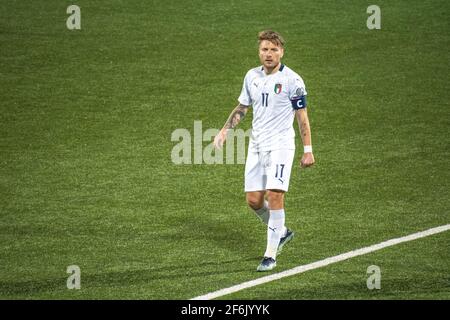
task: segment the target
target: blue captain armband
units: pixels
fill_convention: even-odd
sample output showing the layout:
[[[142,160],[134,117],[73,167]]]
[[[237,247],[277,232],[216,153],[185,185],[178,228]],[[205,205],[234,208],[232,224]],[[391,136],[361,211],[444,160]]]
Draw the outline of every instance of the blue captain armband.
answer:
[[[306,108],[306,95],[302,95],[304,96],[296,97],[293,99],[291,101],[293,109],[297,110],[301,109]]]

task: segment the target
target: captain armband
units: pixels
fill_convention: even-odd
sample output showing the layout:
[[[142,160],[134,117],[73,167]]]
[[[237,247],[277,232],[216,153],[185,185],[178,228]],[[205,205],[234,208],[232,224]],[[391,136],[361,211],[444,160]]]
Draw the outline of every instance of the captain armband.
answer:
[[[303,96],[293,98],[291,101],[293,109],[296,110],[297,110],[301,109],[306,108],[307,104],[306,103],[306,95],[301,95]]]

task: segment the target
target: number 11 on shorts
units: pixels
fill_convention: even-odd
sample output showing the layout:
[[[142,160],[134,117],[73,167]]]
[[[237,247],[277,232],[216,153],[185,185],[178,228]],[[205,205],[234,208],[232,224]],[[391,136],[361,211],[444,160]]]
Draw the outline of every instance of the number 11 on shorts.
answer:
[[[283,176],[283,171],[285,164],[278,164],[277,163],[276,168],[275,178],[282,178]]]

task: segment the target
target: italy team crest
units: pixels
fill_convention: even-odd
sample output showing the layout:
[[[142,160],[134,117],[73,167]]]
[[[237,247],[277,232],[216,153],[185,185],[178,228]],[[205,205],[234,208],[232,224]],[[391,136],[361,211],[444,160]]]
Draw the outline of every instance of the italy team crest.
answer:
[[[278,94],[282,91],[282,85],[280,84],[275,84],[274,91],[277,95]]]

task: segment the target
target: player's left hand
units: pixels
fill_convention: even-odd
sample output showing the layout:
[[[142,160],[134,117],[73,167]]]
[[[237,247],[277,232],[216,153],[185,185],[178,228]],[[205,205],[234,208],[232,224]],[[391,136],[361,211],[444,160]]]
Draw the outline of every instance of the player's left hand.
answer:
[[[220,149],[222,148],[225,141],[227,137],[228,130],[227,129],[223,129],[215,136],[214,141],[214,145],[216,149]]]
[[[312,153],[304,153],[300,162],[302,168],[304,168],[312,166],[315,162],[315,161],[314,157]]]

